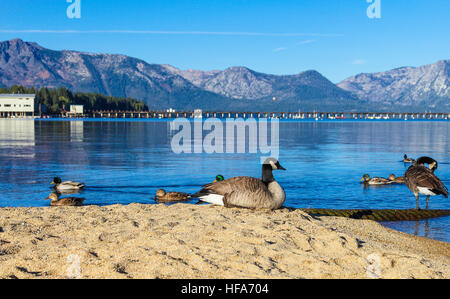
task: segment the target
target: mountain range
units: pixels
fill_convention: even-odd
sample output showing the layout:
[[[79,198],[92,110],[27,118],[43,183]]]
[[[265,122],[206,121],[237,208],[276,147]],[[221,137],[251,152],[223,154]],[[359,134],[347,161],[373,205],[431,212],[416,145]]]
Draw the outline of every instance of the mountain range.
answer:
[[[222,71],[181,70],[169,65],[151,64],[139,59],[117,54],[97,54],[74,51],[56,51],[44,48],[35,43],[15,39],[8,41],[0,42],[0,86],[23,85],[29,87],[57,87],[64,86],[73,91],[93,92],[120,97],[129,97],[145,101],[149,108],[160,110],[171,108],[179,110],[190,110],[198,108],[219,111],[310,111],[316,110],[325,111],[429,111],[450,112],[450,60],[443,60],[431,65],[416,68],[406,67],[380,73],[355,75],[337,84],[333,83],[315,70],[309,70],[293,75],[275,75],[260,73],[244,67],[231,67]]]
[[[421,107],[425,110],[444,111],[450,111],[450,60],[443,60],[436,63],[419,67],[403,67],[384,72],[376,73],[360,74],[349,78],[339,83],[338,86],[350,92],[360,98],[365,99],[376,105],[389,107],[394,106],[400,110],[413,107],[417,109]]]

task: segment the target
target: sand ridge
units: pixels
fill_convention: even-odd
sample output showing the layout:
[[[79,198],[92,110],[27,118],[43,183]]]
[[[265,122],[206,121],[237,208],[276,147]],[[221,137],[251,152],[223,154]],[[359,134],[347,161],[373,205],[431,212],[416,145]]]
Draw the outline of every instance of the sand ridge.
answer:
[[[373,221],[328,217],[313,217],[301,211],[284,208],[276,211],[233,209],[209,205],[176,204],[172,206],[131,204],[126,206],[118,205],[102,207],[97,206],[42,208],[0,208],[0,278],[378,278],[450,278],[450,244],[429,239],[412,236],[386,228]]]

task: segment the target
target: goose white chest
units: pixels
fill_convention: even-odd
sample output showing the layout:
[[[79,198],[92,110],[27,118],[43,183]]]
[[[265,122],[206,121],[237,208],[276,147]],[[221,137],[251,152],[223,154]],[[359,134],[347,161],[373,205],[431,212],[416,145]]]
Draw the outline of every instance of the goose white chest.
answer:
[[[268,184],[268,189],[272,196],[273,204],[276,209],[281,207],[284,203],[286,198],[285,192],[284,190],[278,182],[274,181]]]

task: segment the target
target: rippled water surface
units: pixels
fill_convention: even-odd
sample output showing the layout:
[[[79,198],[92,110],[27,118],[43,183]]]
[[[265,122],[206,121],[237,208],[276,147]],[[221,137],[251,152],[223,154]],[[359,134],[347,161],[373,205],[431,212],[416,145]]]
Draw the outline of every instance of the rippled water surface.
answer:
[[[50,183],[55,175],[63,179],[85,182],[88,187],[80,196],[86,198],[86,203],[94,205],[125,204],[133,202],[154,204],[153,196],[158,188],[164,188],[170,191],[196,192],[204,184],[213,181],[217,173],[228,177],[245,175],[261,177],[261,170],[259,154],[174,154],[171,147],[172,133],[168,121],[148,121],[110,120],[96,121],[12,120],[0,119],[0,206],[29,207],[49,206],[49,202],[44,200],[50,193]],[[392,173],[402,177],[408,166],[401,162],[404,153],[412,157],[428,155],[440,162],[437,174],[450,187],[450,146],[449,142],[450,122],[426,121],[280,121],[280,162],[288,170],[274,173],[275,177],[285,189],[287,194],[286,206],[302,208],[415,208],[415,198],[405,185],[366,188],[358,182],[364,174],[386,177]],[[406,232],[450,242],[449,216],[420,222],[391,222],[384,225]],[[431,199],[431,209],[450,209],[450,201],[440,196]],[[421,199],[421,205],[425,207],[425,198]]]

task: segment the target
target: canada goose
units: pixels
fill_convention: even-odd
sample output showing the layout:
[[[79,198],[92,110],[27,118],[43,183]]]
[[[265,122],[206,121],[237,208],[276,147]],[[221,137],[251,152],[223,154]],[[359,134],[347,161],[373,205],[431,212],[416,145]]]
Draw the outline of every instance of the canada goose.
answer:
[[[166,191],[162,189],[159,189],[157,192],[155,197],[158,201],[159,202],[177,202],[184,201],[190,199],[190,195],[186,193],[178,192],[170,192],[166,193]]]
[[[367,174],[364,174],[363,178],[361,180],[364,184],[373,185],[385,185],[394,183],[390,180],[385,178],[380,177],[376,177],[372,178]]]
[[[401,184],[405,184],[405,177],[397,177],[393,174],[392,174],[387,178],[390,180],[394,182],[394,183]]]
[[[448,190],[438,177],[433,173],[438,167],[438,163],[433,159],[429,157],[421,157],[416,161],[414,165],[409,167],[405,174],[406,183],[409,189],[413,192],[416,197],[416,207],[419,211],[419,194],[427,195],[427,202],[426,209],[430,208],[429,207],[429,197],[431,196],[442,195],[448,198]],[[424,164],[428,164],[429,168],[425,167]]]
[[[61,178],[57,177],[55,177],[52,182],[51,185],[56,185],[53,187],[57,190],[62,190],[60,191],[69,190],[79,190],[84,188],[86,184],[82,183],[74,182],[70,181],[62,182]]]
[[[416,162],[416,160],[411,158],[408,158],[408,157],[405,153],[403,161],[405,163],[410,163],[412,164]]]
[[[272,173],[273,170],[285,170],[275,158],[268,158],[262,166],[262,180],[252,177],[236,177],[221,181],[205,185],[203,189],[192,196],[197,197],[202,201],[227,207],[258,208],[275,210],[281,207],[285,200],[285,192],[281,186],[275,180]]]
[[[54,192],[52,192],[47,199],[47,200],[51,200],[51,206],[82,206],[85,199],[83,198],[78,198],[68,197],[59,199],[59,197],[58,193]]]

